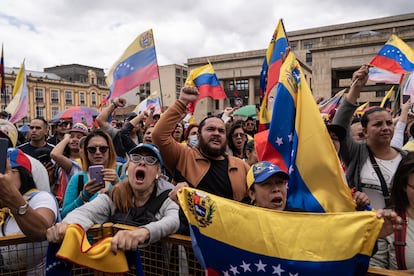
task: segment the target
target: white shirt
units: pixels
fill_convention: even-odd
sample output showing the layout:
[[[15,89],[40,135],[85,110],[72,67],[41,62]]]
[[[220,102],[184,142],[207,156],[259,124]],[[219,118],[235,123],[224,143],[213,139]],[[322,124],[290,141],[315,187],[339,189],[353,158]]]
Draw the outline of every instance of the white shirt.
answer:
[[[364,164],[361,170],[361,175],[360,175],[362,191],[367,194],[368,198],[370,199],[371,205],[374,209],[380,209],[385,207],[385,203],[384,198],[381,187],[381,183],[379,179],[377,174],[374,169],[369,158]],[[391,160],[385,160],[374,158],[379,166],[388,188],[389,191],[391,187],[391,181],[402,157],[399,153],[397,157]]]

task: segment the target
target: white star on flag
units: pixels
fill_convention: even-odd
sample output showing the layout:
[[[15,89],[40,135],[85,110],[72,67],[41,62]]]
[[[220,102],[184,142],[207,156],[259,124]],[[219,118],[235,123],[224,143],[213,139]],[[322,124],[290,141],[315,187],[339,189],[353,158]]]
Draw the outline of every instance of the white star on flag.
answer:
[[[281,137],[277,137],[276,141],[276,145],[277,143],[279,147],[280,146],[283,144],[283,139]]]
[[[291,132],[288,136],[289,142],[292,142],[293,140],[293,135]]]
[[[266,272],[265,268],[267,265],[268,264],[263,264],[261,260],[259,260],[259,263],[255,264],[257,267],[257,272],[261,271],[262,270],[264,272]]]
[[[249,271],[251,272],[250,265],[251,264],[248,264],[243,261],[243,264],[239,266],[243,268],[244,272]]]
[[[274,270],[272,274],[279,274],[277,275],[281,276],[281,273],[285,271],[285,270],[282,269],[280,264],[276,267],[277,266],[272,266]]]
[[[238,272],[237,267],[238,266],[232,267],[234,266],[230,265],[230,269],[229,269],[232,273],[233,271],[233,275],[240,274],[240,272]]]

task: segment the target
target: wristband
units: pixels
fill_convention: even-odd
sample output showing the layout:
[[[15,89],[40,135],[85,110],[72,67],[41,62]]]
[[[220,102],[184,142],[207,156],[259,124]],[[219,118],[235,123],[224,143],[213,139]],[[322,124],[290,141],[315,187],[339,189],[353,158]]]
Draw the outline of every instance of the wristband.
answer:
[[[85,202],[89,201],[91,196],[84,190],[82,190],[81,195],[80,195],[83,201]]]

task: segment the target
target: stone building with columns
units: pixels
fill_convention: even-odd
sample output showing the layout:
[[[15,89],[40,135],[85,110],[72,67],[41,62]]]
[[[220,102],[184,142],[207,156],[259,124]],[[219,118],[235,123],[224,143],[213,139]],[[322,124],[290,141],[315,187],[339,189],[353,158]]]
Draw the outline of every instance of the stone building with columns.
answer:
[[[286,31],[290,46],[301,64],[307,81],[314,95],[327,98],[350,85],[352,73],[365,63],[369,62],[386,42],[391,34],[396,34],[410,46],[414,48],[414,13],[362,21],[294,31]],[[191,58],[187,60],[188,71],[206,64],[210,60],[220,81],[229,99],[217,101],[208,98],[200,101],[197,105],[195,117],[199,120],[209,113],[216,114],[222,111],[226,105],[234,106],[234,93],[236,89],[244,105],[251,104],[259,104],[259,77],[266,49],[201,57]],[[371,105],[380,103],[386,92],[390,89],[392,85],[376,84],[369,82],[364,89],[360,99],[361,103],[369,101]],[[163,86],[163,97],[168,93],[177,93],[179,84],[178,82],[169,88]],[[290,26],[284,26],[288,30]]]

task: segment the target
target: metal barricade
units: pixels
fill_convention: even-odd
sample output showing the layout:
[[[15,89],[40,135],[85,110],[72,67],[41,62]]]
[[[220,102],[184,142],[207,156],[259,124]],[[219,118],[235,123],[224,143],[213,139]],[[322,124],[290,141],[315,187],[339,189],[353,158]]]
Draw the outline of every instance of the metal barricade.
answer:
[[[204,271],[200,266],[197,261],[192,250],[190,237],[176,234],[173,234],[161,240],[161,241],[139,250],[145,276],[174,275],[184,276],[189,275],[204,275]],[[45,261],[42,257],[47,249],[47,242],[39,243],[35,246],[23,235],[13,235],[15,236],[0,237],[1,260],[0,267],[0,276],[6,275],[11,276],[44,275],[45,269]],[[118,224],[107,223],[102,225],[95,225],[88,230],[89,237],[95,242],[105,237],[113,236],[118,230],[134,229],[134,227]],[[82,276],[97,275],[136,275],[135,266],[131,264],[130,271],[125,274],[118,274],[104,273],[87,268],[74,265],[72,271],[72,275]],[[379,275],[389,275],[393,276],[404,275],[410,275],[397,271],[393,271],[382,269],[370,268],[367,274],[372,276]]]

